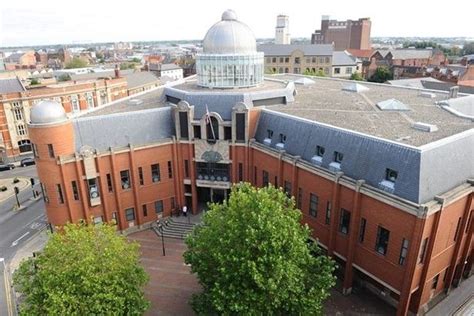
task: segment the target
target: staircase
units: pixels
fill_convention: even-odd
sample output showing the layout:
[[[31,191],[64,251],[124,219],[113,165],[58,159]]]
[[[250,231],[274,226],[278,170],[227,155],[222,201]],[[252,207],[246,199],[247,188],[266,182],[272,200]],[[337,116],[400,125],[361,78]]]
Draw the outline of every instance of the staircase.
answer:
[[[160,237],[163,235],[163,237],[179,239],[184,239],[192,230],[196,223],[190,223],[183,221],[178,221],[171,218],[167,219],[168,225],[165,225],[165,221],[161,222],[163,229],[162,233],[156,224],[152,226],[153,231]]]

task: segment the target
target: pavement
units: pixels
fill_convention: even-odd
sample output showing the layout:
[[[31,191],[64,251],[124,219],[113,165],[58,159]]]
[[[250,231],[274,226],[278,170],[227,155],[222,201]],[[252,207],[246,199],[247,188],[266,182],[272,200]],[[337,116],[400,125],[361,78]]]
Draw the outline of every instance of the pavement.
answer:
[[[30,190],[26,189],[21,191],[18,195],[21,204],[24,208],[18,211],[13,208],[16,203],[14,196],[11,196],[0,202],[0,258],[4,258],[5,267],[0,262],[0,316],[6,315],[10,315],[11,311],[9,311],[10,302],[9,297],[11,281],[11,261],[18,249],[22,249],[25,244],[35,235],[46,228],[47,222],[44,203],[42,199],[33,199],[31,186],[29,186]],[[12,170],[0,172],[0,179],[12,179],[16,177],[28,179],[32,177],[36,179],[35,189],[40,191],[36,170],[36,165],[25,167],[18,167]]]
[[[474,278],[472,275],[469,279],[462,281],[458,287],[451,290],[448,296],[426,313],[426,316],[442,316],[446,315],[461,316],[470,316],[474,315]]]

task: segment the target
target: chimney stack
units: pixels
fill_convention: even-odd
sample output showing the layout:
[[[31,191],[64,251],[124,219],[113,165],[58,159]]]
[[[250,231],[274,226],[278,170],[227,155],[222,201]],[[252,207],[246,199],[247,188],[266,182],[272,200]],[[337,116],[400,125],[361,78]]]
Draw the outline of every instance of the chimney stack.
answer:
[[[454,98],[458,98],[457,97],[459,90],[459,86],[454,86],[450,88],[449,97],[450,99]]]
[[[115,73],[115,78],[120,78],[120,68],[118,64],[116,64],[115,67],[114,71]]]

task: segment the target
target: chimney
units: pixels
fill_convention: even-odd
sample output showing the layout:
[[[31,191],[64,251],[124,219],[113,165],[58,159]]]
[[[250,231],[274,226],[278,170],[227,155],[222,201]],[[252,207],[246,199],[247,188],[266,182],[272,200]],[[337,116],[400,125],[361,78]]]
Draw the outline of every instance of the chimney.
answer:
[[[449,93],[449,97],[450,99],[455,98],[457,98],[458,92],[459,90],[459,86],[454,86],[450,88]]]
[[[120,69],[118,64],[116,64],[115,67],[114,71],[115,73],[115,78],[120,78]]]

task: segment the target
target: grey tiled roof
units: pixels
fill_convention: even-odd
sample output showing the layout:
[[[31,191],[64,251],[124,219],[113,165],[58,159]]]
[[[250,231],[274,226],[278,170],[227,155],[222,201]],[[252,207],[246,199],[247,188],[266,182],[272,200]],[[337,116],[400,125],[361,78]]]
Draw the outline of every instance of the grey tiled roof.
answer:
[[[143,86],[148,84],[159,83],[159,79],[151,72],[133,72],[135,73],[128,74],[123,77],[125,77],[127,81],[128,89],[132,89]]]
[[[335,51],[334,53],[333,51],[332,65],[335,66],[353,66],[357,65],[357,59],[351,55],[350,55],[343,51]]]
[[[165,70],[163,71],[170,70],[180,69],[182,68],[178,65],[171,63],[167,64],[162,64],[161,66],[161,70]]]
[[[389,52],[392,54],[392,58],[395,59],[399,59],[403,60],[410,59],[427,59],[433,56],[433,50],[429,49],[396,49],[394,50],[379,50],[380,53],[385,57]]]
[[[7,79],[0,79],[0,93],[4,93],[21,92],[25,91],[25,89],[21,83],[18,78],[9,78]]]
[[[265,56],[284,56],[291,55],[292,51],[299,50],[303,52],[305,56],[332,56],[333,52],[333,46],[329,44],[293,44],[289,45],[281,44],[265,44],[257,47],[257,50],[264,53]]]

